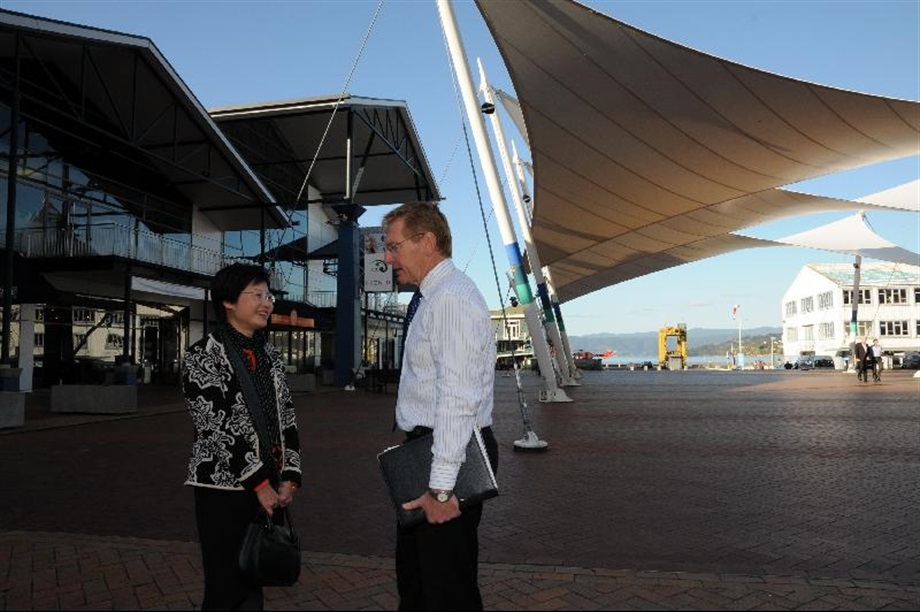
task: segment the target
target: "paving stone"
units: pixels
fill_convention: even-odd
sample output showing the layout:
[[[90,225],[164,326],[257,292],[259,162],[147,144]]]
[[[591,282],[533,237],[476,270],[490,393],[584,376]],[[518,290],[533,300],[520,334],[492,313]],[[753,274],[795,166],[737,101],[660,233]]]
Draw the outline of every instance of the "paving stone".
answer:
[[[531,404],[533,426],[551,443],[550,453],[536,456],[510,452],[508,443],[521,435],[514,382],[498,381],[494,427],[501,443],[500,498],[487,502],[481,529],[481,582],[486,609],[920,609],[920,482],[920,418],[915,409],[920,382],[892,371],[884,387],[872,389],[877,408],[870,412],[834,372],[688,373],[587,372],[585,384],[573,390],[571,405]],[[0,609],[186,609],[200,604],[202,575],[189,491],[179,485],[188,453],[188,418],[175,389],[139,387],[139,414],[128,418],[58,419],[47,414],[18,431],[0,431],[0,459],[5,469],[5,488],[18,490],[23,504],[0,507]],[[396,609],[393,518],[372,457],[399,439],[391,432],[393,396],[332,391],[296,396],[309,477],[293,508],[296,524],[310,550],[304,552],[302,579],[292,588],[266,590],[266,609]],[[99,474],[112,484],[106,495],[122,504],[117,513],[102,516],[86,478]],[[367,500],[343,516],[340,499]],[[524,374],[525,395],[535,396],[538,381]],[[57,503],[48,504],[43,489],[52,477]]]

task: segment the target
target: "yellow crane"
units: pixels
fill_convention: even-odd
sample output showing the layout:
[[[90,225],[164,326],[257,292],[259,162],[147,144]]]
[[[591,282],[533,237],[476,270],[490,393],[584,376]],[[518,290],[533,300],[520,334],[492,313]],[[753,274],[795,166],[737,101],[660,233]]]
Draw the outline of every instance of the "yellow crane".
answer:
[[[659,329],[659,350],[658,359],[660,368],[673,370],[678,369],[686,369],[687,365],[687,330],[685,324],[679,324],[676,326],[666,326]],[[671,338],[675,338],[674,349],[669,349],[669,342]]]

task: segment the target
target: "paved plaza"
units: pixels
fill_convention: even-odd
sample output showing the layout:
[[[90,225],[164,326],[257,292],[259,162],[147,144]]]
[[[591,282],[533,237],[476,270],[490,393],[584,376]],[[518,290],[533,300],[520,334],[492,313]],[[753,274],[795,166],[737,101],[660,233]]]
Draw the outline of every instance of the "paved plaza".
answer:
[[[858,384],[853,374],[822,371],[616,371],[585,372],[581,387],[566,389],[574,403],[539,404],[536,400],[539,380],[531,373],[521,374],[528,414],[536,434],[550,444],[546,454],[514,453],[512,442],[524,434],[514,377],[497,377],[495,428],[500,444],[500,497],[488,502],[481,529],[481,581],[487,610],[645,609],[920,609],[920,380],[909,371],[885,372],[883,383]],[[192,609],[200,602],[202,583],[190,491],[181,486],[193,430],[176,388],[140,386],[138,414],[123,417],[49,414],[46,390],[30,394],[25,428],[0,431],[3,494],[0,498],[0,609]],[[266,590],[268,609],[397,609],[393,560],[395,521],[374,459],[377,452],[401,439],[391,429],[395,395],[325,388],[295,397],[304,450],[305,486],[296,499],[294,518],[304,544],[304,571],[295,587]]]

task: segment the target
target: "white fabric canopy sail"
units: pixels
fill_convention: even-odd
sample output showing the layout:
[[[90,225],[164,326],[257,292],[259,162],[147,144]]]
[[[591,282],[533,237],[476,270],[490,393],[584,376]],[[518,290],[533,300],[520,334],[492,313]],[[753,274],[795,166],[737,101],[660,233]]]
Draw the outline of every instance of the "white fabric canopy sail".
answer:
[[[782,244],[818,249],[840,253],[848,253],[852,255],[915,266],[920,265],[920,254],[912,252],[886,240],[875,233],[869,225],[863,213],[859,213],[817,228],[776,240],[774,241]]]
[[[920,103],[855,93],[790,79],[710,56],[648,34],[570,0],[475,0],[507,65],[524,117],[535,176],[532,232],[543,263],[550,267],[558,297],[563,302],[638,276],[745,247],[773,244],[731,233],[788,216],[832,210],[855,210],[890,206],[883,201],[857,203],[776,189],[803,180],[920,153]]]

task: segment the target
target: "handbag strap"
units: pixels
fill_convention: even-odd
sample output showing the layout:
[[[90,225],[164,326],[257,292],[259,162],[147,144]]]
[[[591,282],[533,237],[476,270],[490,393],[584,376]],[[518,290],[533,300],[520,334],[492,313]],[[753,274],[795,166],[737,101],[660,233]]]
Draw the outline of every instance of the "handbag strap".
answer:
[[[244,365],[241,355],[236,350],[225,329],[221,328],[220,334],[225,350],[229,357],[244,396],[248,411],[259,439],[262,458],[263,463],[268,467],[272,484],[277,486],[280,482],[280,476],[275,461],[270,452],[271,443],[265,415],[251,375]]]

